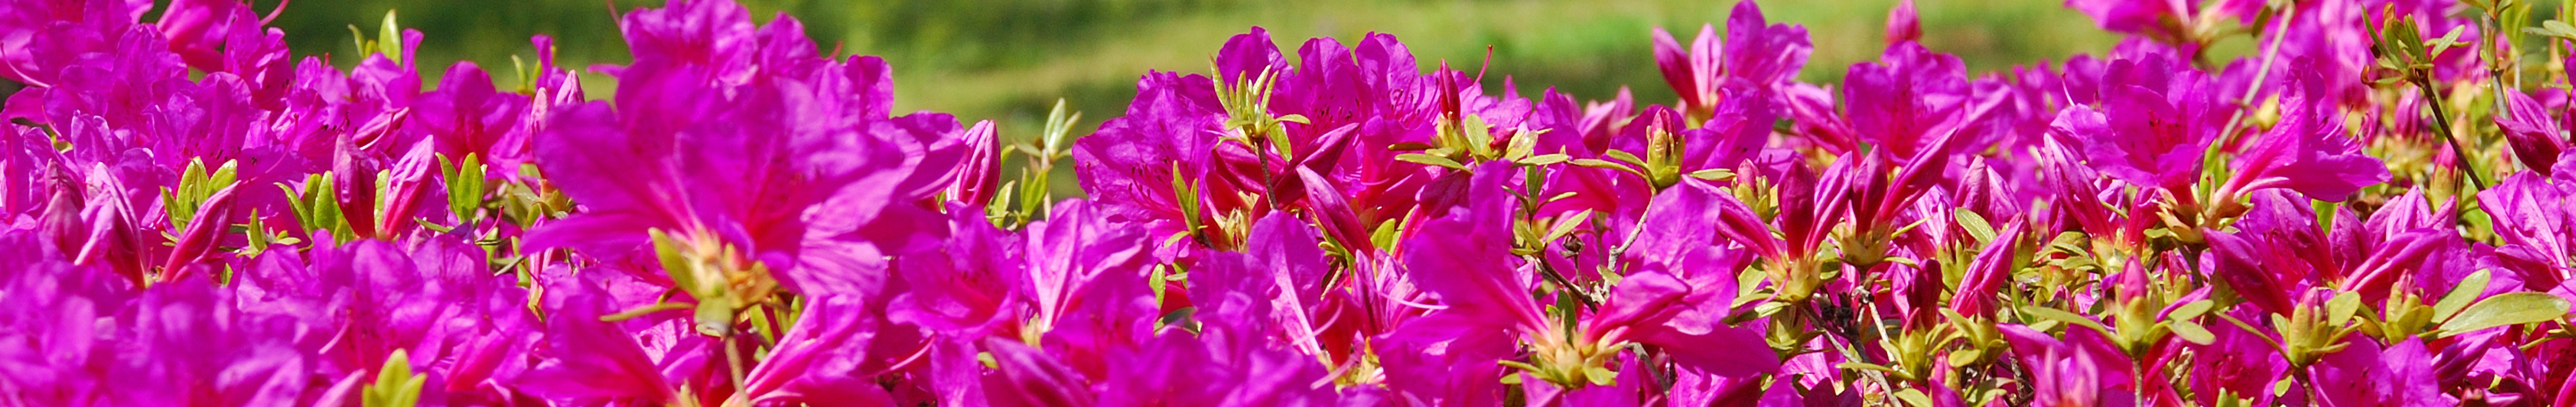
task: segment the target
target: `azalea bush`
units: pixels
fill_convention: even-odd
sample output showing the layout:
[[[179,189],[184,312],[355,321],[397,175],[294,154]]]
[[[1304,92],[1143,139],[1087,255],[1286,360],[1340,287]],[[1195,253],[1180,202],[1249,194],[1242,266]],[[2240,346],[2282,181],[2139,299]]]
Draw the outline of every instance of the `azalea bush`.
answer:
[[[2576,28],[2517,0],[2069,0],[2066,5],[2129,38],[2112,51],[1971,74],[1960,59],[1922,46],[1911,2],[1889,11],[1882,58],[1848,67],[1839,84],[1798,81],[1812,47],[1804,27],[1770,23],[1750,1],[1689,37],[1639,33],[1678,100],[1582,100],[1548,89],[1529,92],[1500,71],[1417,60],[1393,35],[1308,39],[1290,53],[1260,27],[1214,44],[1209,67],[1142,73],[1130,106],[1081,135],[1079,114],[1059,108],[1040,129],[1008,129],[933,112],[896,113],[885,60],[819,48],[788,15],[761,24],[729,0],[678,0],[618,16],[632,62],[583,67],[558,66],[551,38],[533,38],[534,57],[498,75],[462,62],[427,80],[413,50],[425,39],[394,21],[355,36],[360,55],[293,56],[268,12],[232,1],[0,0],[0,78],[24,86],[0,108],[0,304],[0,405],[1276,406],[1280,405],[1505,406],[2563,406],[2575,399],[2576,160],[2569,155]],[[615,94],[584,89],[583,73],[614,78]],[[1085,198],[1054,196],[1061,183],[1079,184]]]

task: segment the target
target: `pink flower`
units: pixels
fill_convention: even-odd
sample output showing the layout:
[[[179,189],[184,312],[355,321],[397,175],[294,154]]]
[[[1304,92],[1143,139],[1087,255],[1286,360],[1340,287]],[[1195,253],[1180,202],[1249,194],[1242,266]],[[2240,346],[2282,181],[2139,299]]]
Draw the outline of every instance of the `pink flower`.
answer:
[[[2340,121],[2342,116],[2333,112],[2330,104],[2294,103],[2285,103],[2284,122],[2248,142],[2235,156],[2232,176],[2220,190],[2220,196],[2229,197],[2268,188],[2287,188],[2316,199],[2339,203],[2364,187],[2387,182],[2391,176],[2384,163],[2361,152],[2356,139],[2348,135]]]
[[[594,102],[562,109],[536,141],[536,157],[547,178],[585,208],[579,215],[539,227],[528,237],[530,247],[574,246],[597,258],[626,258],[646,252],[650,230],[702,248],[731,247],[739,259],[706,259],[738,272],[760,265],[778,271],[776,282],[791,291],[867,292],[881,279],[883,253],[908,251],[941,233],[934,223],[918,222],[928,210],[917,203],[948,184],[938,181],[952,174],[921,169],[943,159],[940,141],[962,133],[949,116],[930,114],[888,118],[888,73],[882,61],[868,56],[839,61],[819,58],[793,19],[782,19],[755,33],[740,7],[722,2],[681,1],[668,8],[629,12],[622,25],[636,49],[637,62],[614,70],[623,82],[615,102]],[[758,68],[761,75],[734,75]]]
[[[1692,120],[1705,120],[1724,99],[1720,91],[1731,84],[1740,83],[1768,94],[1776,94],[1805,64],[1812,49],[1803,26],[1782,24],[1768,24],[1758,5],[1752,1],[1740,1],[1730,13],[1728,36],[1721,41],[1713,25],[1704,25],[1689,48],[1683,48],[1670,33],[1658,28],[1654,35],[1657,65],[1667,82],[1681,97],[1680,106]]]
[[[2557,120],[2551,117],[2538,101],[2521,92],[2508,92],[2505,102],[2505,112],[2495,116],[2496,124],[2503,130],[2514,157],[2527,168],[2544,176],[2551,175],[2553,166],[2557,164],[2561,155],[2570,149],[2568,136]]]

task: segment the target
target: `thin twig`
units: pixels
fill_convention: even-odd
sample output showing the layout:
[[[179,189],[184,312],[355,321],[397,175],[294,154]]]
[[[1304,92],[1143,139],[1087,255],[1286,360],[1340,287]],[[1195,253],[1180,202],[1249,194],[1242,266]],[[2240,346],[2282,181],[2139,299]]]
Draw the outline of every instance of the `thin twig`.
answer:
[[[2286,37],[2286,32],[2296,16],[2298,8],[2293,4],[2284,11],[2278,22],[2280,28],[2275,30],[2270,46],[2263,49],[2263,57],[2253,80],[2248,83],[2246,90],[2237,103],[2238,109],[2230,118],[2225,127],[2221,128],[2222,134],[2221,140],[2211,145],[2210,151],[2214,152],[2224,146],[2232,143],[2238,134],[2238,127],[2248,112],[2253,110],[2253,100],[2267,79],[2270,69],[2277,59],[2282,39]]]
[[[1559,286],[1589,310],[1598,310],[1599,304],[1590,295],[1554,269],[1542,256],[1532,255],[1528,259],[1537,265],[1541,275],[1548,281]]]
[[[2428,75],[2414,77],[2411,81],[2419,90],[2424,102],[2432,112],[2436,129],[2444,138],[2454,152],[2456,161],[2461,170],[2478,190],[2487,190],[2487,185],[2468,152],[2453,131],[2446,110],[2442,107],[2443,103],[2434,89]]]

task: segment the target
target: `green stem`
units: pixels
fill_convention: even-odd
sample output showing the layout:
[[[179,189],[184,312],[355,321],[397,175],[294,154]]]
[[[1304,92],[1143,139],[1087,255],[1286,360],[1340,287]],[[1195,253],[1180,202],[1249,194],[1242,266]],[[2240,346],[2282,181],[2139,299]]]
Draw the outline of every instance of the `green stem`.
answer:
[[[2419,90],[2424,102],[2432,112],[2436,130],[2446,141],[2453,150],[2460,169],[2478,190],[2487,190],[2487,185],[2465,147],[2454,133],[2447,112],[2443,107],[2443,101],[2434,89],[2428,73],[2414,77],[2413,81]]]
[[[723,347],[728,360],[730,377],[733,385],[738,388],[744,385],[745,379],[745,370],[743,356],[738,348],[734,346],[732,337],[728,337],[719,339],[719,346]]]
[[[1537,265],[1541,275],[1548,281],[1560,287],[1589,310],[1598,310],[1599,304],[1590,294],[1580,288],[1556,270],[1539,255],[1532,255],[1525,258]],[[1543,246],[1540,250],[1544,250]]]

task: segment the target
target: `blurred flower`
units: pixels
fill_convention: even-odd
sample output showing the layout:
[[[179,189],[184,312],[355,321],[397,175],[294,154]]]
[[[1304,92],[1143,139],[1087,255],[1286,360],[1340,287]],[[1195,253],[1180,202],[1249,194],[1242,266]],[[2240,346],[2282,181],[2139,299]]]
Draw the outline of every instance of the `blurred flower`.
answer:
[[[1768,23],[1755,1],[1741,1],[1730,11],[1728,37],[1720,39],[1713,25],[1704,25],[1688,49],[1683,48],[1670,33],[1660,28],[1655,30],[1656,61],[1665,79],[1682,98],[1679,106],[1691,122],[1706,121],[1725,98],[1719,92],[1730,84],[1741,83],[1766,95],[1775,95],[1805,65],[1812,50],[1804,26]]]

